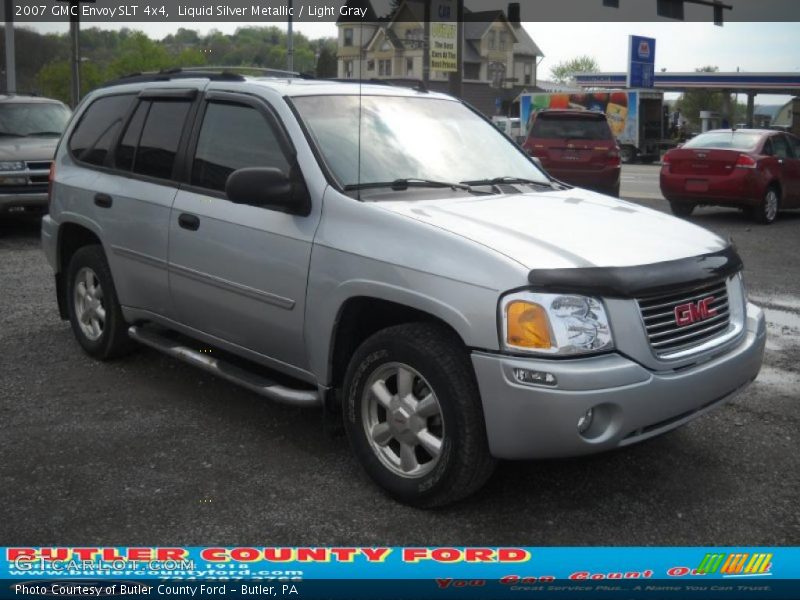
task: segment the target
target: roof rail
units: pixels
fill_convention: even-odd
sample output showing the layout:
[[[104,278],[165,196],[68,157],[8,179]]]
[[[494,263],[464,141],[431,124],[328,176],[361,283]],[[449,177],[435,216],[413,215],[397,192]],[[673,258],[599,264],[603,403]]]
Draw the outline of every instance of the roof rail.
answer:
[[[159,71],[134,73],[123,76],[105,83],[102,87],[132,83],[167,81],[181,79],[208,79],[214,81],[245,81],[245,74],[255,74],[283,78],[310,78],[310,76],[295,72],[268,68],[241,66],[201,66],[199,67],[165,69]],[[244,74],[236,72],[243,70]]]
[[[247,73],[257,73],[266,76],[273,76],[283,78],[301,78],[306,79],[314,77],[308,74],[292,71],[271,68],[251,66],[203,66],[199,67],[192,67],[191,70],[199,72],[208,71],[216,72],[233,73],[240,71]]]

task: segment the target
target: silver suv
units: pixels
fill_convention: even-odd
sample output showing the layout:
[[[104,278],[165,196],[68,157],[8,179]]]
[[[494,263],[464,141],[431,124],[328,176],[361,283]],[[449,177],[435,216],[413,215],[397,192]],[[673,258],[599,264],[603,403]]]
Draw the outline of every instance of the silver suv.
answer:
[[[45,212],[47,205],[48,175],[58,141],[69,119],[70,111],[64,104],[56,100],[27,95],[0,95],[0,215],[17,212]]]
[[[468,106],[448,96],[390,86],[206,73],[179,72],[128,79],[90,94],[79,106],[56,156],[50,210],[42,225],[43,247],[55,272],[59,310],[88,354],[102,360],[122,355],[138,342],[205,369],[271,399],[295,405],[320,405],[327,419],[342,422],[355,454],[369,476],[398,500],[419,506],[441,505],[467,496],[488,480],[497,459],[525,459],[586,454],[626,446],[669,431],[721,404],[758,375],[765,342],[763,312],[746,301],[738,253],[725,241],[693,224],[616,199],[560,184],[542,172],[519,147]]]

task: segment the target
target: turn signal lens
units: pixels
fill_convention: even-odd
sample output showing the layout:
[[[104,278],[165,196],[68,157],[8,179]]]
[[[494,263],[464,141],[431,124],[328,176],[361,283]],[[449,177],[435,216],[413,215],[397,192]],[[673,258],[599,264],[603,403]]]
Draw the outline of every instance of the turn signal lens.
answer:
[[[547,349],[552,347],[549,321],[545,309],[540,305],[522,301],[513,301],[506,306],[507,328],[507,345],[524,348]]]

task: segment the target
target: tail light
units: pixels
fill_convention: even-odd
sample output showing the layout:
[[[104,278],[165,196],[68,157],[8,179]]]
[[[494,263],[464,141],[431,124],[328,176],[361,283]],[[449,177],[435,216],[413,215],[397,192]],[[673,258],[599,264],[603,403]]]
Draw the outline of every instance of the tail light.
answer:
[[[670,171],[671,163],[672,159],[669,152],[666,152],[662,158],[662,170],[668,172]]]
[[[621,160],[619,151],[615,149],[608,151],[607,158],[607,165],[613,167],[617,167],[621,165]]]
[[[752,157],[748,155],[744,154],[740,154],[736,162],[736,168],[755,169],[757,166],[757,161]]]
[[[52,198],[52,193],[55,176],[55,166],[56,164],[54,159],[50,166],[48,178],[48,213],[51,204]]]

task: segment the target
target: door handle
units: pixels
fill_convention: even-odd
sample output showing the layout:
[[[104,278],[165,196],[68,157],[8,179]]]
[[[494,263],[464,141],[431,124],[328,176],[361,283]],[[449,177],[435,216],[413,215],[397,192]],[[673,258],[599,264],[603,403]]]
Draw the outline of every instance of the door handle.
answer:
[[[178,222],[181,227],[188,230],[195,231],[199,229],[200,223],[200,219],[196,216],[191,214],[185,213],[181,213],[178,219]]]
[[[97,193],[94,197],[94,204],[99,207],[104,208],[111,208],[113,202],[112,197],[107,194],[101,193]]]

